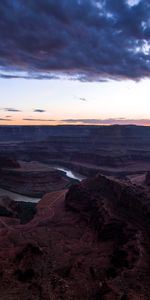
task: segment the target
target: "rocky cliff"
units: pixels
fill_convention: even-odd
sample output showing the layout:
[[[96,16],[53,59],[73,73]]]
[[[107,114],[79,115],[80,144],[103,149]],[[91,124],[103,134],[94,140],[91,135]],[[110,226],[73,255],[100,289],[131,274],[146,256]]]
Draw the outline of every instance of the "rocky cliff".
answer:
[[[150,287],[149,289],[150,275],[149,267],[150,261],[150,253],[149,249],[150,241],[149,229],[150,221],[150,203],[148,191],[144,186],[138,186],[99,175],[94,178],[82,181],[80,184],[72,186],[69,191],[63,190],[59,192],[50,193],[44,196],[37,206],[37,212],[29,222],[23,226],[16,221],[12,222],[10,217],[0,217],[0,241],[1,245],[0,254],[1,277],[0,294],[3,300],[18,299],[61,300],[96,300],[100,299],[105,300],[146,300],[150,299]]]

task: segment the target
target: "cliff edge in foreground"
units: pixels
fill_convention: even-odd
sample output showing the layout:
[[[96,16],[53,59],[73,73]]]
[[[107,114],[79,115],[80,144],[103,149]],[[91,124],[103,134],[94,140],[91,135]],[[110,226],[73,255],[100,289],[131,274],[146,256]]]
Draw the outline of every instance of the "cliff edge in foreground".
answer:
[[[0,275],[1,279],[0,294],[3,300],[17,299],[62,300],[131,300],[150,299],[150,273],[149,269],[150,261],[150,232],[149,228],[150,222],[150,200],[147,189],[99,175],[89,180],[85,180],[78,184],[71,187],[68,191],[64,190],[47,194],[43,198],[38,204],[36,213],[31,221],[23,225],[17,219],[6,217],[0,217]]]

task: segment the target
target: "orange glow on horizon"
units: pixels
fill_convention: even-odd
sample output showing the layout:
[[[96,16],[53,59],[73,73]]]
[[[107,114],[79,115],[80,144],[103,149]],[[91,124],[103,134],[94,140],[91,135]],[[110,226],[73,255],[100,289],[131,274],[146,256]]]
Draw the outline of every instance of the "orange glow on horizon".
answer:
[[[111,124],[107,123],[109,124],[103,123],[105,124],[100,123],[94,124],[93,122],[93,124],[89,122],[90,123],[78,122],[67,122],[59,120],[49,121],[38,121],[40,120],[35,121],[35,120],[33,121],[18,119],[9,121],[4,120],[0,120],[0,126],[3,125],[9,126],[13,125],[20,126],[26,125],[27,126],[44,126],[44,125],[48,126],[67,125],[80,125],[87,126],[85,125],[96,126],[103,126],[120,125],[129,125],[146,126],[150,126],[150,120],[149,123],[147,122],[144,123],[144,119],[142,123],[140,119],[139,118],[139,123],[138,120],[135,120],[135,122],[132,121],[132,123],[130,122],[125,124],[117,122],[118,123]]]
[[[20,120],[21,119],[17,120],[5,121],[1,120],[0,123],[0,125],[11,125],[9,126],[14,125],[59,125],[62,123],[59,121],[36,121]]]

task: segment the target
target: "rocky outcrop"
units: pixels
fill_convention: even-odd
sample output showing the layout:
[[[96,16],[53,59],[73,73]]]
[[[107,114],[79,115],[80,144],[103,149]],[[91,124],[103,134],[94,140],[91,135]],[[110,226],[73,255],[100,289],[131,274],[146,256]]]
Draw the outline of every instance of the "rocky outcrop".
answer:
[[[146,226],[150,225],[149,214],[150,216],[150,205],[149,196],[142,186],[135,186],[124,181],[115,180],[110,177],[106,177],[102,175],[98,175],[92,179],[88,180],[84,180],[80,185],[72,186],[69,191],[66,197],[66,207],[73,210],[78,211],[82,214],[82,210],[84,215],[87,210],[93,220],[92,213],[100,211],[100,217],[101,215],[101,208],[107,204],[110,211],[111,207],[114,211],[117,211],[121,215],[126,216],[132,220],[138,223],[140,218],[141,225]],[[100,219],[97,214],[96,220]]]
[[[148,265],[150,261],[149,247],[150,239],[150,204],[149,195],[145,189],[128,183],[118,181],[98,174],[95,178],[83,181],[80,185],[72,186],[66,196],[66,209],[80,215],[85,221],[96,233],[99,244],[99,249],[106,247],[105,258],[101,265],[101,273],[103,273],[103,280],[113,286],[115,290],[119,288],[118,282],[120,282],[120,289],[123,293],[122,298],[111,298],[111,293],[108,291],[108,298],[102,297],[102,299],[141,299],[149,299],[150,295],[150,291],[148,286],[148,282],[150,279],[150,272],[148,269]],[[92,273],[94,277],[98,271],[98,265],[92,267]],[[138,291],[135,289],[138,285]],[[106,258],[107,263],[104,262]]]
[[[149,217],[150,215],[149,211],[150,201],[147,189],[100,175],[88,180],[84,180],[79,184],[72,186],[66,194],[66,190],[50,193],[44,196],[37,206],[36,214],[32,218],[27,224],[21,225],[15,221],[11,222],[11,218],[0,217],[0,275],[1,281],[0,290],[0,294],[3,300],[30,299],[49,300],[47,299],[60,300],[95,300],[99,299],[106,300],[138,300],[142,299],[147,300],[150,298],[150,291],[149,287],[150,277],[149,265],[150,261],[149,245],[150,243]]]

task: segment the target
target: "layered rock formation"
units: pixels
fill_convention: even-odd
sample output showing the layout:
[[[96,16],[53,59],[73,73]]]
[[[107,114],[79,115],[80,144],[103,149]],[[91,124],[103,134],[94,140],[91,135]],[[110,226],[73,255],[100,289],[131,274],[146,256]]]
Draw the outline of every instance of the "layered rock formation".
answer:
[[[39,203],[37,207],[37,212],[32,220],[27,225],[19,225],[19,223],[10,224],[10,218],[0,218],[0,242],[2,246],[0,250],[1,281],[0,290],[0,294],[3,300],[30,299],[49,300],[47,299],[58,300],[92,300],[138,300],[142,299],[146,300],[150,299],[150,287],[149,289],[150,275],[149,267],[150,259],[150,231],[149,227],[150,223],[150,200],[148,190],[143,187],[140,187],[99,175],[92,179],[83,181],[79,184],[71,187],[68,192],[64,190],[47,194]]]
[[[1,142],[0,143],[0,154],[14,156],[18,159],[23,160],[30,161],[34,160],[47,163],[55,163],[60,165],[69,167],[73,170],[87,176],[92,176],[100,172],[106,175],[116,175],[141,174],[145,171],[150,171],[150,127],[138,126],[119,126],[115,125],[113,126],[15,126],[0,127]]]
[[[29,163],[25,162],[19,162],[21,163],[13,162],[13,168],[11,164],[10,164],[9,168],[6,163],[3,168],[0,169],[0,187],[10,191],[28,196],[37,198],[41,197],[46,193],[55,190],[59,190],[68,186],[70,181],[65,177],[63,172],[59,171],[47,166],[33,162]],[[20,168],[16,168],[17,165]]]
[[[61,189],[66,186],[70,182],[66,179],[57,171],[30,171],[26,172],[15,170],[8,170],[4,169],[0,174],[0,186],[5,189],[21,194],[29,196],[38,198],[42,196],[47,192],[53,191],[54,190]]]

